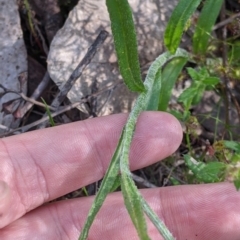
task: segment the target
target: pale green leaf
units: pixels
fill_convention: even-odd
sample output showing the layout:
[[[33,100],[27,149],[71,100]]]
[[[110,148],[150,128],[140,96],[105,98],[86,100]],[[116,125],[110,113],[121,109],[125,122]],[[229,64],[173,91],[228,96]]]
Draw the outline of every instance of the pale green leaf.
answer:
[[[139,197],[138,190],[135,185],[131,177],[131,176],[126,173],[122,173],[121,184],[121,188],[124,199],[124,202],[130,216],[138,233],[139,238],[142,240],[150,240],[150,239],[147,232],[147,227],[146,222],[143,211],[143,207],[142,207],[140,198]]]
[[[119,164],[120,166],[120,176],[127,176],[127,178],[121,182],[126,185],[122,187],[124,192],[128,195],[126,199],[126,203],[130,212],[134,216],[133,222],[136,227],[144,229],[144,223],[141,216],[141,208],[139,204],[139,199],[141,199],[141,195],[133,185],[131,185],[131,180],[128,179],[131,175],[129,168],[129,155],[130,147],[134,132],[137,120],[140,113],[145,110],[151,97],[152,89],[154,86],[154,81],[159,69],[168,61],[176,57],[181,57],[188,58],[189,54],[183,49],[178,49],[175,55],[172,55],[168,52],[161,55],[154,61],[149,70],[145,81],[144,85],[147,91],[142,92],[137,99],[135,105],[132,110],[129,116],[126,124],[124,128],[116,150],[112,159],[110,165],[95,199],[88,216],[82,231],[79,239],[83,240],[87,239],[89,230],[93,222],[96,215],[103,203],[107,195],[114,187],[119,177]],[[147,210],[152,221],[155,221],[155,225],[163,236],[167,236],[166,240],[170,240],[174,239],[164,224],[160,219],[156,220],[158,218],[149,210]],[[139,231],[140,235],[144,237],[141,239],[148,239],[147,237],[146,228],[144,234],[141,229]],[[140,220],[138,220],[134,217],[138,215],[139,213]],[[129,189],[134,192],[129,194]],[[135,202],[136,200],[136,204],[131,204]]]
[[[148,90],[151,92],[150,96],[146,110],[150,111],[154,111],[158,110],[159,101],[160,97],[160,93],[162,82],[162,70],[160,67],[155,76],[155,77],[153,85],[154,86],[150,89]]]
[[[123,133],[122,133],[120,138],[115,152],[113,156],[110,164],[101,184],[100,188],[97,194],[91,207],[86,220],[83,228],[80,235],[79,240],[86,240],[88,236],[89,230],[97,214],[103,203],[106,198],[107,194],[111,192],[117,180],[119,172],[119,163],[121,154],[123,139]]]

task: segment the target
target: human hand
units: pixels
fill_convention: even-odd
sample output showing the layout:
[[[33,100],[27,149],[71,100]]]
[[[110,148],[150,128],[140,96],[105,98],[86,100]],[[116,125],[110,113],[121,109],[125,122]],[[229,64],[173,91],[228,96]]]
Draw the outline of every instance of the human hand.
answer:
[[[83,225],[94,197],[79,198],[51,203],[47,202],[102,178],[108,166],[127,116],[125,113],[116,115],[88,120],[1,139],[0,144],[0,229],[0,240],[14,239],[40,239],[49,240],[62,239],[73,240],[78,239],[79,232]],[[217,184],[180,186],[141,190],[142,194],[177,239],[182,240],[189,239],[210,240],[214,239],[223,240],[240,240],[240,193],[237,192],[232,184],[222,183]],[[130,164],[132,170],[144,167],[166,157],[175,151],[181,142],[182,132],[179,124],[170,114],[155,112],[145,112],[140,115],[130,152]],[[116,240],[125,239],[138,239],[136,232],[124,206],[122,195],[118,193],[112,193],[107,198],[90,230],[89,239],[95,240],[102,239],[112,239]],[[149,223],[149,233],[152,239],[162,239],[153,225]]]

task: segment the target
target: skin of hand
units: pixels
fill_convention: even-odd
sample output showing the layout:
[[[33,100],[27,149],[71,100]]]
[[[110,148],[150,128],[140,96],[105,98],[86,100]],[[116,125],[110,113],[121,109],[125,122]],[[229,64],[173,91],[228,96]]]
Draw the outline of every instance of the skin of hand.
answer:
[[[65,125],[1,139],[0,144],[0,160],[1,164],[0,173],[0,240],[17,239],[21,240],[36,239],[53,240],[57,239],[72,240],[78,239],[79,233],[83,225],[94,197],[86,197],[50,203],[47,202],[79,188],[94,182],[102,178],[107,168],[118,141],[122,129],[127,117],[125,113],[111,116],[96,118]],[[233,185],[228,183],[213,184],[178,186],[141,190],[142,194],[173,234],[179,240],[210,240],[214,239],[223,240],[240,240],[240,193],[236,191]],[[177,149],[182,139],[182,132],[181,127],[177,120],[167,113],[151,112],[145,112],[140,115],[131,147],[130,156],[130,165],[132,170],[144,167],[167,157]],[[133,240],[138,239],[136,232],[124,206],[121,193],[117,192],[109,195],[101,209],[90,230],[89,240],[107,239],[122,240],[129,239]],[[161,237],[153,225],[148,220],[148,229],[151,239],[161,240]]]

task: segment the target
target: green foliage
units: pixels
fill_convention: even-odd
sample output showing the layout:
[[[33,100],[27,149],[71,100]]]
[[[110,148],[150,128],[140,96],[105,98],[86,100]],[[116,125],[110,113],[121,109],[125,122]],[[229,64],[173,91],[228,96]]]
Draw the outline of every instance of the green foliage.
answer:
[[[172,53],[174,53],[180,44],[181,38],[189,19],[194,12],[198,6],[200,4],[201,0],[190,0],[192,1],[186,0],[179,0],[178,4],[175,8],[167,25],[165,32],[164,38],[164,42],[168,50]]]
[[[224,180],[225,174],[226,165],[224,163],[216,161],[207,163],[199,162],[189,155],[185,155],[184,158],[186,164],[193,173],[197,179],[201,182],[208,183],[218,182]]]
[[[107,171],[104,177],[99,190],[95,198],[88,215],[87,219],[83,228],[80,235],[79,240],[83,240],[87,239],[89,231],[90,228],[97,214],[103,203],[106,198],[107,194],[113,190],[116,185],[116,180],[117,182],[120,167],[119,166],[119,162],[121,151],[122,146],[123,132],[120,138],[119,143],[116,149],[109,166]]]
[[[208,86],[212,87],[219,83],[219,78],[210,75],[206,68],[202,66],[198,71],[192,68],[187,68],[187,71],[190,76],[192,80],[192,83],[190,87],[184,90],[182,94],[179,96],[178,101],[182,103],[183,103],[186,112],[187,111],[189,110],[191,106],[198,104],[201,99],[203,94]]]
[[[240,154],[240,143],[239,142],[231,141],[225,141],[227,140],[223,141],[223,143],[225,147],[235,151],[237,153],[235,154]]]
[[[55,123],[51,114],[51,112],[47,104],[43,98],[41,98],[42,102],[44,103],[47,114],[48,115],[50,124],[52,127],[55,126]]]
[[[142,202],[138,200],[139,198],[138,190],[135,184],[130,175],[124,172],[122,173],[121,182],[121,188],[124,199],[124,202],[129,214],[141,240],[150,240],[150,239],[147,232],[147,228],[146,221],[144,216],[143,207],[141,203]]]
[[[131,91],[141,92],[144,91],[144,86],[141,78],[141,74],[139,61],[138,56],[136,35],[131,10],[127,0],[106,0],[106,2],[111,22],[111,27],[114,38],[114,42],[117,55],[118,59],[119,67],[120,71],[125,83]]]
[[[23,2],[27,12],[28,22],[30,30],[34,37],[37,38],[37,36],[34,26],[32,12],[30,7],[29,2],[28,0],[24,0]]]
[[[80,240],[87,239],[88,234],[90,227],[93,222],[95,217],[103,203],[108,193],[114,188],[119,175],[118,174],[120,169],[121,188],[126,207],[139,235],[140,239],[149,239],[146,229],[147,229],[143,211],[146,213],[153,222],[165,239],[174,239],[163,223],[151,209],[139,193],[131,177],[131,174],[129,168],[129,151],[137,119],[140,113],[147,109],[153,109],[157,110],[159,102],[158,100],[152,104],[152,97],[155,96],[159,99],[159,94],[161,86],[161,68],[170,60],[176,57],[187,58],[189,57],[187,52],[179,49],[174,56],[167,52],[157,58],[150,67],[143,86],[141,89],[144,89],[139,96],[133,109],[130,114],[127,122],[124,128],[116,150],[114,154],[109,167],[105,175],[100,188],[94,201],[83,229],[79,238]],[[136,41],[135,34],[131,40],[131,49],[128,49],[128,44],[124,44],[124,41],[128,42],[131,37],[125,38],[126,30],[129,32],[135,32],[132,23],[132,15],[128,13],[123,15],[127,18],[123,20],[131,23],[127,27],[125,26],[121,17],[123,8],[130,9],[126,2],[122,1],[107,1],[108,9],[112,24],[112,28],[119,64],[125,83],[130,89],[135,91],[140,89],[137,85],[131,74],[127,77],[125,68],[127,68],[127,73],[133,73],[136,69],[136,61],[129,65],[129,56],[133,55],[134,57],[137,52],[137,44],[132,41]],[[123,51],[121,45],[125,45]]]
[[[165,86],[161,88],[160,95],[158,90],[158,93],[159,97],[158,110],[161,111],[166,111],[168,106],[168,104],[172,94],[172,89],[173,89],[177,79],[182,70],[185,65],[187,61],[186,58],[175,58],[168,63],[167,63],[162,72],[162,85]]]
[[[223,1],[224,0],[206,0],[197,23],[196,30],[193,37],[193,52],[196,54],[205,54],[207,50],[208,45],[208,41],[210,37],[210,33],[215,22],[219,14]]]
[[[91,225],[96,215],[104,201],[108,193],[112,190],[120,169],[121,186],[126,206],[133,222],[141,239],[147,239],[145,233],[142,232],[142,226],[145,230],[145,221],[142,217],[142,209],[155,225],[159,231],[165,238],[170,240],[174,239],[166,227],[157,217],[157,216],[144,201],[131,179],[129,167],[129,155],[130,147],[134,131],[138,116],[142,111],[146,110],[149,104],[155,83],[156,76],[158,75],[160,69],[169,61],[176,57],[188,58],[189,56],[186,50],[178,49],[175,55],[172,55],[168,52],[161,55],[153,62],[149,69],[144,85],[146,92],[142,92],[137,99],[134,107],[130,114],[126,124],[124,128],[116,150],[101,185],[90,211],[87,220],[81,233],[80,240],[87,239],[88,233]]]
[[[131,173],[129,167],[129,153],[132,139],[139,114],[145,110],[161,110],[165,111],[167,109],[173,87],[180,73],[187,62],[192,61],[191,56],[187,51],[178,48],[183,32],[190,23],[190,18],[202,0],[180,0],[171,17],[167,26],[164,37],[165,44],[169,51],[162,54],[152,63],[148,71],[144,84],[141,78],[140,67],[138,58],[136,37],[131,10],[127,0],[106,0],[106,2],[109,13],[116,52],[117,54],[120,71],[125,83],[131,91],[139,92],[139,95],[124,127],[116,149],[98,192],[89,213],[79,239],[82,240],[87,239],[89,230],[108,193],[114,190],[120,186],[122,191],[124,202],[133,223],[141,240],[150,239],[148,235],[145,215],[150,219],[164,239],[173,240],[174,238],[167,228],[150,207],[141,195],[131,177]],[[226,180],[233,182],[238,190],[240,187],[240,169],[238,160],[240,155],[240,144],[232,141],[227,141],[215,143],[214,148],[216,159],[211,156],[209,162],[203,156],[194,158],[191,149],[190,135],[194,135],[194,131],[199,124],[196,117],[191,115],[189,110],[193,106],[199,103],[205,91],[210,89],[214,89],[220,82],[219,76],[213,68],[209,70],[209,66],[206,62],[204,67],[202,63],[195,68],[187,67],[187,71],[192,81],[191,86],[184,90],[177,100],[183,105],[183,112],[177,111],[172,111],[173,114],[185,122],[187,130],[186,137],[187,141],[187,145],[190,150],[190,155],[185,155],[184,158],[186,164],[198,181],[210,183]],[[209,34],[219,12],[223,0],[210,1],[206,0],[204,4],[196,29],[193,39],[194,44],[193,49],[195,53],[204,54],[208,46]],[[232,52],[231,59],[236,60],[236,52],[238,51],[237,44]],[[178,184],[175,178],[170,178],[174,184]]]
[[[235,66],[239,65],[240,61],[239,57],[240,53],[240,41],[237,41],[233,43],[231,47],[231,51],[229,51],[229,57],[228,55],[229,60],[232,65],[237,65]]]
[[[230,77],[235,79],[240,80],[240,57],[239,59],[240,53],[240,41],[235,41],[231,46],[230,50],[228,54],[228,60],[231,67],[230,69],[229,67]]]
[[[191,155],[186,155],[184,159],[186,164],[199,182],[216,182],[226,180],[234,183],[238,190],[240,187],[240,168],[239,164],[240,154],[240,144],[235,141],[216,141],[212,147],[213,155],[207,156],[201,156],[201,159],[195,160],[191,147],[191,142],[190,135],[196,137],[195,130],[199,124],[196,118],[190,114],[189,110],[200,102],[205,91],[220,88],[225,88],[220,80],[224,73],[225,77],[240,79],[240,70],[239,63],[240,45],[238,40],[232,43],[223,43],[231,46],[228,56],[229,65],[223,66],[223,60],[214,56],[213,52],[208,52],[211,58],[205,56],[209,47],[209,41],[212,29],[219,14],[223,0],[207,0],[203,2],[192,39],[193,43],[192,49],[194,54],[201,55],[201,59],[196,55],[196,68],[187,68],[187,71],[192,80],[191,86],[184,90],[177,100],[183,105],[183,112],[174,110],[169,111],[174,115],[185,123],[186,129],[186,141]],[[190,28],[191,24],[190,18],[200,3],[202,1],[188,1],[180,0],[177,6],[174,10],[166,28],[164,39],[165,44],[169,51],[174,52],[179,45],[183,32]],[[166,110],[170,94],[166,89],[164,84],[159,101],[161,105],[159,109]],[[165,99],[167,102],[162,101],[161,98]],[[211,162],[206,161],[209,157]]]
[[[194,159],[191,155],[185,155],[184,158],[185,162],[188,167],[192,172],[198,181],[206,183],[210,183],[224,181],[232,182],[235,186],[238,191],[240,188],[240,161],[239,163],[240,155],[240,143],[235,141],[229,141],[223,140],[225,141],[218,141],[213,144],[213,148],[212,150],[217,159],[213,160],[215,156],[211,156],[209,161],[204,162],[200,159],[198,160]]]
[[[177,57],[172,58],[169,62],[165,60],[165,58],[163,58],[164,55],[161,56],[154,61],[150,67],[147,74],[145,82],[150,81],[147,79],[152,79],[154,80],[153,85],[153,87],[148,87],[148,91],[152,91],[149,95],[149,99],[147,101],[147,105],[146,110],[160,110],[163,103],[163,107],[164,107],[168,104],[170,97],[171,92],[175,82],[179,74],[183,67],[186,63],[188,58],[187,52],[182,52],[184,51],[179,49],[176,53],[176,57],[181,51],[181,55],[185,57]],[[171,54],[170,53],[166,53],[166,58],[170,59]],[[160,67],[164,66],[165,65],[164,70]],[[162,86],[164,83],[164,91],[162,87]],[[173,63],[175,63],[175,69]],[[164,60],[166,64],[163,63]]]
[[[189,27],[190,23],[190,18],[197,8],[201,2],[200,0],[191,0],[193,1],[185,0],[180,0],[178,4],[174,10],[169,21],[165,32],[164,39],[165,44],[169,51],[173,53],[175,52],[180,43],[183,32]],[[223,2],[223,0],[207,0],[205,2],[199,18],[197,23],[196,30],[193,37],[193,52],[196,54],[205,54],[208,46],[208,41],[210,37],[210,33],[213,26],[216,20]]]

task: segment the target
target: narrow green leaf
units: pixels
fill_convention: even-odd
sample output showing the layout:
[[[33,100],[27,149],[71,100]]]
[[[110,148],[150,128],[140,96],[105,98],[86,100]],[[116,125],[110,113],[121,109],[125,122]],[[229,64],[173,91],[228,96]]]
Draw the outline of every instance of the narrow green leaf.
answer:
[[[176,117],[178,120],[183,121],[184,118],[183,113],[180,112],[175,110],[170,110],[169,113]]]
[[[147,227],[146,222],[141,204],[140,198],[139,197],[138,190],[135,185],[131,177],[131,176],[126,173],[122,173],[121,184],[121,188],[124,199],[124,202],[129,214],[136,229],[139,237],[142,240],[150,240],[150,239],[147,232]]]
[[[190,104],[192,102],[195,95],[198,90],[197,88],[191,86],[189,87],[182,92],[178,99],[178,102],[181,102],[186,106]]]
[[[50,124],[52,127],[55,126],[55,123],[51,114],[51,112],[47,104],[43,98],[40,99],[44,102],[42,103],[44,103],[47,114],[48,115]]]
[[[189,53],[186,51],[182,49],[177,49],[176,53],[173,55],[169,52],[160,55],[151,65],[148,71],[144,84],[146,89],[147,89],[146,110],[157,110],[160,104],[159,102],[161,97],[160,94],[163,91],[165,91],[165,84],[162,91],[161,88],[162,84],[162,68],[167,62],[172,60],[176,58],[189,59]],[[173,80],[168,80],[171,81]]]
[[[85,196],[88,196],[88,192],[86,188],[87,187],[82,187],[82,191],[84,192]]]
[[[119,176],[119,169],[123,176],[126,174],[127,178],[131,175],[129,168],[129,155],[130,147],[138,117],[141,112],[146,109],[147,104],[150,98],[151,90],[154,86],[154,81],[159,69],[168,61],[175,57],[184,57],[188,59],[189,55],[184,49],[178,49],[175,55],[172,55],[168,52],[161,55],[157,58],[151,66],[148,72],[144,85],[147,91],[142,92],[137,99],[135,105],[130,114],[126,124],[124,128],[116,150],[112,159],[110,165],[104,178],[101,185],[90,211],[80,236],[79,239],[83,240],[87,239],[89,230],[93,222],[96,215],[103,203],[107,195],[114,187],[118,180]],[[134,215],[139,213],[139,209],[141,209],[137,203],[136,205],[136,209],[134,209],[135,204],[131,204],[131,197],[133,197],[133,203],[136,199],[140,199],[141,195],[133,185],[128,185],[133,183],[128,179],[122,184],[126,184],[123,187],[125,192],[129,193],[129,186],[134,193],[130,198],[128,197],[126,201],[131,211]],[[151,216],[155,215],[155,218],[149,218],[152,220],[159,221],[159,223],[154,223],[160,232],[164,237],[167,231],[169,237],[165,240],[172,240],[171,234],[161,220],[157,220],[156,214],[150,214]],[[140,213],[140,220],[135,220],[134,225],[144,228],[144,223],[142,222],[141,211]],[[146,234],[142,233],[141,234],[144,238],[142,239],[148,239]]]
[[[220,79],[216,77],[206,77],[208,78],[204,78],[202,82],[203,84],[208,85],[215,85],[219,83],[220,81]]]
[[[201,79],[201,77],[198,71],[197,71],[193,68],[189,67],[188,66],[187,71],[193,81],[200,81]]]
[[[240,178],[236,180],[234,180],[234,185],[237,191],[239,191],[240,189]]]
[[[171,97],[172,90],[179,75],[187,61],[187,59],[186,58],[182,58],[178,57],[180,58],[175,58],[171,60],[171,61],[167,63],[162,72],[162,86],[159,97],[158,110],[161,111],[166,111],[169,101]]]
[[[225,147],[233,150],[237,152],[235,153],[240,153],[240,143],[235,141],[230,141],[224,140],[226,141],[223,141]]]
[[[205,165],[204,169],[198,173],[198,177],[201,181],[201,178],[204,182],[209,183],[222,181],[224,179],[224,175],[226,167],[224,163],[220,162],[210,162]]]
[[[197,8],[201,1],[202,0],[179,0],[178,4],[175,8],[169,20],[165,31],[164,38],[164,42],[167,48],[171,53],[175,53],[176,50],[180,43],[181,38],[186,24],[187,24],[188,20]]]
[[[181,185],[181,181],[180,183],[179,180],[175,179],[177,178],[171,177],[169,179],[174,186]]]
[[[86,240],[88,236],[89,230],[97,214],[103,203],[106,198],[107,194],[110,193],[114,186],[117,180],[120,167],[119,164],[121,154],[123,139],[123,135],[124,131],[123,131],[120,138],[116,149],[108,169],[104,177],[99,190],[96,196],[89,212],[85,223],[80,235],[79,240]]]
[[[228,52],[228,60],[230,65],[239,65],[240,58],[239,60],[240,52],[240,41],[234,41],[236,42],[232,43],[231,48]]]
[[[193,50],[195,54],[205,54],[207,50],[209,37],[210,39],[211,30],[219,14],[223,1],[224,0],[206,0],[197,23],[196,29],[193,38]]]
[[[176,240],[168,229],[165,225],[164,222],[159,219],[157,215],[151,208],[144,198],[140,195],[141,203],[142,201],[142,206],[144,210],[145,213],[154,225],[159,231],[162,236],[165,240]]]
[[[112,188],[111,188],[110,192],[114,192],[115,191],[121,186],[121,177],[118,175],[113,184]]]
[[[148,237],[147,228],[140,200],[139,193],[131,177],[131,173],[129,169],[129,155],[131,143],[133,136],[137,120],[139,115],[146,107],[146,96],[148,92],[142,92],[139,96],[130,114],[127,122],[124,129],[120,161],[121,185],[121,189],[123,194],[124,200],[125,205],[141,240],[149,240],[150,238]]]
[[[189,58],[189,53],[182,49],[177,49],[176,54],[172,55],[168,52],[161,55],[154,61],[149,69],[145,80],[144,85],[147,91],[140,94],[130,114],[127,122],[125,126],[123,138],[122,153],[120,160],[120,170],[123,179],[126,176],[127,179],[131,174],[129,168],[129,157],[130,147],[134,131],[139,114],[148,107],[151,100],[151,95],[155,86],[156,80],[157,79],[161,80],[158,75],[160,71],[162,66],[172,59],[178,57]],[[168,233],[166,240],[173,239],[172,235],[167,229],[163,222],[158,219],[158,223],[154,223],[163,237],[166,232]],[[135,216],[135,213],[139,213],[139,208],[137,204],[135,210],[135,204],[131,204],[126,196],[126,204],[128,204],[129,212]],[[130,186],[132,192],[134,190],[132,197],[139,196],[132,200],[137,202],[141,195],[137,191],[136,187]],[[138,222],[134,222],[136,220],[133,220],[135,227],[144,225],[143,221]],[[129,195],[127,186],[125,186],[125,190]],[[152,220],[157,221],[156,218],[149,218]],[[123,184],[130,180],[126,179],[125,182],[123,180]],[[150,216],[154,216],[151,213]]]
[[[193,96],[194,96],[192,100],[192,105],[197,105],[201,100],[205,91],[206,87],[206,85],[202,84],[200,84],[196,89],[196,91]]]
[[[226,168],[226,166],[224,163],[220,162],[211,162],[207,163],[199,162],[193,158],[189,155],[184,155],[184,158],[185,162],[189,168],[194,174],[199,181],[204,181],[202,182],[209,183],[218,182],[224,179],[225,172]]]
[[[146,108],[147,111],[154,111],[158,110],[159,101],[160,97],[160,92],[162,84],[162,77],[161,79],[162,74],[162,70],[160,67],[159,69],[156,73],[153,84],[153,86],[150,90],[149,88],[149,92],[151,92],[147,107]]]
[[[115,47],[118,59],[119,67],[120,71],[125,83],[131,91],[140,92],[144,92],[144,85],[141,78],[141,74],[137,48],[137,42],[133,19],[131,9],[129,5],[127,0],[106,0],[106,2],[111,22],[111,27],[114,39]]]

